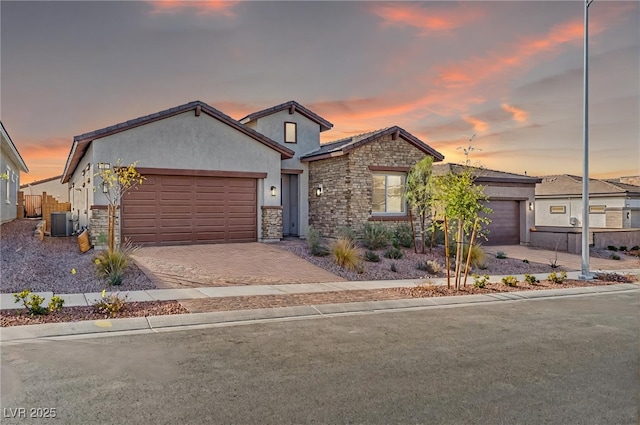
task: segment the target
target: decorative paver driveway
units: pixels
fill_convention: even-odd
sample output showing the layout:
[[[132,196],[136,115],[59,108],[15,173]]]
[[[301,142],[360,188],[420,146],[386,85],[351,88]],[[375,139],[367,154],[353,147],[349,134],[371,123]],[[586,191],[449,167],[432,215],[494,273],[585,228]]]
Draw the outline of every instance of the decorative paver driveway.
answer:
[[[272,245],[260,243],[243,243],[239,244],[215,244],[180,246],[143,247],[133,255],[135,262],[159,288],[175,288],[244,285],[330,282],[345,281],[345,279],[322,269],[289,252]]]

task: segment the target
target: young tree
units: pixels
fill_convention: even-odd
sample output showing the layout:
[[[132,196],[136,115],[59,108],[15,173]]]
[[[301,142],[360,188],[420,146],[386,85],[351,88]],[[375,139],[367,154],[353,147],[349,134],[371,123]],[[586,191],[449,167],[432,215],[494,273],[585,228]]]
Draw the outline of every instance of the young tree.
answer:
[[[125,166],[121,165],[119,158],[117,162],[113,168],[107,164],[105,165],[99,164],[99,171],[95,175],[101,178],[102,182],[102,191],[108,202],[108,232],[107,239],[109,252],[113,252],[115,248],[115,218],[123,196],[138,185],[143,183],[144,178],[136,169],[137,161]]]
[[[483,186],[474,184],[474,177],[472,171],[469,167],[463,167],[460,172],[452,172],[446,175],[434,176],[433,181],[434,190],[432,196],[434,208],[443,218],[443,222],[446,226],[445,249],[447,256],[450,251],[450,238],[455,244],[455,288],[459,290],[463,264],[463,248],[466,241],[469,245],[469,254],[473,240],[469,240],[470,233],[474,237],[480,224],[489,222],[488,218],[484,217],[480,213],[492,213],[490,209],[484,206],[482,202],[487,199]],[[448,269],[448,286],[450,286],[450,277]],[[463,273],[468,274],[468,266]]]
[[[421,253],[425,254],[425,246],[426,224],[431,214],[431,208],[432,188],[430,184],[430,180],[432,172],[433,157],[427,156],[412,167],[407,176],[405,188],[405,197],[410,209],[411,220],[414,243],[414,247],[416,247],[416,233],[413,224],[413,216],[412,211],[415,210],[419,220],[421,236]]]

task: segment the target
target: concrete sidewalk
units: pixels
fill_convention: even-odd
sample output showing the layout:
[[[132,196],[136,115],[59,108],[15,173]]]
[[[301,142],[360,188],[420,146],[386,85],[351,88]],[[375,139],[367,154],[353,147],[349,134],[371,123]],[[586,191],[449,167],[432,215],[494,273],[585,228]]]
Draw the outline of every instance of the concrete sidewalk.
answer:
[[[419,284],[428,282],[435,285],[446,285],[447,278],[390,280],[368,281],[348,281],[344,282],[265,285],[256,285],[175,289],[157,289],[122,292],[121,295],[126,295],[129,302],[179,300],[247,296],[306,294],[326,292],[357,290],[372,290],[388,288],[413,287]],[[47,304],[53,295],[57,295],[64,299],[64,307],[91,306],[101,298],[101,293],[55,294],[51,292],[35,292],[46,299],[43,304]],[[0,309],[6,310],[20,308],[15,302],[13,294],[0,294]],[[566,273],[568,279],[578,279],[580,272],[576,271],[570,271]],[[617,273],[625,273],[640,274],[640,269],[630,269],[626,270],[616,270]],[[500,282],[504,275],[490,276],[490,282]],[[545,280],[549,273],[533,274],[540,280]],[[515,275],[519,281],[524,281],[524,275]],[[467,284],[473,284],[473,278],[469,277]]]

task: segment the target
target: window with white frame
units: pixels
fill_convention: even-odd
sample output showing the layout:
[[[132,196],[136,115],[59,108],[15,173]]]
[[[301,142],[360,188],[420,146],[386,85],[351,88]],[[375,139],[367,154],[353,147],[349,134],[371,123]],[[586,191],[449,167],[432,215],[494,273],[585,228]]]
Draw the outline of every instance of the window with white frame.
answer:
[[[10,182],[12,171],[11,173],[11,169],[8,165],[6,168],[6,173],[7,177],[5,181],[5,201],[6,203],[10,203]]]
[[[550,213],[553,214],[565,214],[566,212],[566,206],[558,205],[554,205],[550,206]]]
[[[604,205],[590,205],[589,208],[589,213],[594,214],[605,214],[606,206]]]
[[[404,193],[405,179],[405,175],[400,173],[375,173],[373,177],[372,206],[372,213],[376,215],[389,214],[401,214],[406,212]]]

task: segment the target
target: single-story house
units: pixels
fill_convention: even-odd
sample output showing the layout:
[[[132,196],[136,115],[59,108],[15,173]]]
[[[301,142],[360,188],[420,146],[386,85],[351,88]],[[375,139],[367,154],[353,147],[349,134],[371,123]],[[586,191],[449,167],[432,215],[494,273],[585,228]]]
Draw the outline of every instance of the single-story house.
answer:
[[[60,183],[62,176],[58,174],[58,176],[43,179],[24,184],[20,186],[20,190],[27,196],[32,195],[30,196],[42,195],[43,192],[51,196],[59,202],[69,202],[69,188],[67,184],[62,184]]]
[[[535,192],[536,184],[540,182],[540,178],[470,166],[476,184],[484,186],[484,193],[488,198],[486,204],[493,212],[489,217],[491,221],[487,228],[487,240],[483,243],[487,245],[508,245],[515,244],[530,245],[530,230],[534,225],[535,216],[534,212]],[[433,169],[434,175],[440,175],[460,172],[466,167],[459,164],[450,164],[434,164]]]
[[[99,166],[113,166],[120,158],[122,165],[138,161],[136,169],[145,177],[143,184],[122,198],[118,234],[136,243],[153,245],[261,241],[276,241],[287,235],[305,237],[309,223],[329,237],[338,225],[361,227],[366,220],[405,221],[406,211],[391,196],[411,166],[426,155],[442,160],[442,155],[403,129],[396,127],[320,145],[320,133],[333,128],[331,123],[293,100],[235,120],[200,100],[186,104],[74,137],[61,182],[70,185],[72,210],[81,225],[90,226],[94,244],[106,230],[106,199],[102,191],[100,178],[95,177]]]
[[[8,133],[2,122],[0,122],[1,149],[0,162],[0,174],[2,174],[2,179],[0,179],[0,202],[2,202],[1,215],[1,223],[7,222],[17,218],[18,193],[20,184],[20,172],[28,173],[28,168]]]
[[[602,180],[589,178],[589,228],[614,229],[640,228],[640,186],[620,182],[620,180]],[[542,178],[541,182],[536,185],[536,220],[536,226],[582,227],[582,177],[570,175],[550,175]]]

